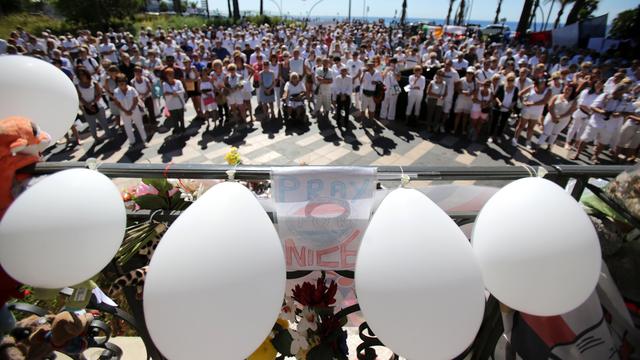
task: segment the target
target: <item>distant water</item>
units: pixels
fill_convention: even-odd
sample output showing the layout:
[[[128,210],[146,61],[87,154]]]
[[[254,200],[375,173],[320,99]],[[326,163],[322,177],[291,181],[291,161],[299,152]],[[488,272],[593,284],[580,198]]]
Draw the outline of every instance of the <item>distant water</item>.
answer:
[[[428,18],[419,18],[407,17],[406,22],[409,23],[429,23],[433,22],[437,25],[442,25],[445,23],[445,19]],[[344,16],[317,16],[310,19],[312,22],[321,23],[326,23],[331,22],[334,20],[345,20],[348,18]],[[493,24],[493,21],[485,20],[469,20],[468,23],[471,24],[479,25],[483,27],[487,25]],[[509,26],[512,31],[515,31],[518,23],[514,21],[506,21],[505,25]],[[385,24],[389,24],[394,21],[399,21],[400,18],[384,17]],[[539,31],[541,30],[543,24],[539,23],[533,23],[530,28]],[[373,21],[378,21],[379,17],[370,16],[366,19],[370,22]],[[352,16],[352,20],[362,20],[362,17]],[[553,26],[549,23],[548,30]]]

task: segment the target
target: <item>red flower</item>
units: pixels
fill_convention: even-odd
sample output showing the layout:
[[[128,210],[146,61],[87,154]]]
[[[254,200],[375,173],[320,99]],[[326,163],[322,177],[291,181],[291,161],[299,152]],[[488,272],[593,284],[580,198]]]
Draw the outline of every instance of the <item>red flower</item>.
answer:
[[[304,282],[302,286],[296,285],[293,290],[293,299],[295,300],[304,306],[322,308],[328,308],[336,302],[335,297],[337,290],[337,284],[332,280],[330,281],[329,286],[326,285],[325,280],[325,276],[324,274],[317,280],[315,286],[308,282]]]

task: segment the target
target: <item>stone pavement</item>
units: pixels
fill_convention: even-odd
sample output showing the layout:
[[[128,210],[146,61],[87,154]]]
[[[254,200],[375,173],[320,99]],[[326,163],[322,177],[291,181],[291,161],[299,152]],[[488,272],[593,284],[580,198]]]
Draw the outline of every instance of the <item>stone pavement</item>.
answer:
[[[369,124],[364,128],[351,117],[349,130],[336,128],[336,120],[330,118],[311,119],[311,125],[286,123],[281,120],[270,120],[263,122],[255,122],[254,126],[238,129],[231,126],[217,127],[199,120],[188,121],[196,116],[190,102],[185,117],[188,127],[184,134],[178,135],[161,126],[155,131],[146,147],[129,147],[123,129],[113,138],[97,143],[85,133],[83,143],[77,147],[68,147],[64,144],[55,146],[46,155],[47,161],[82,161],[92,157],[97,158],[99,162],[203,163],[224,164],[224,156],[232,145],[238,147],[244,164],[291,165],[392,165],[469,166],[563,164],[575,163],[567,159],[567,150],[558,146],[553,146],[551,151],[540,151],[533,155],[523,147],[515,148],[506,140],[499,144],[476,143],[450,134],[430,134],[418,128],[407,127],[403,122],[386,122],[382,124]],[[591,153],[586,151],[577,163],[587,163]]]

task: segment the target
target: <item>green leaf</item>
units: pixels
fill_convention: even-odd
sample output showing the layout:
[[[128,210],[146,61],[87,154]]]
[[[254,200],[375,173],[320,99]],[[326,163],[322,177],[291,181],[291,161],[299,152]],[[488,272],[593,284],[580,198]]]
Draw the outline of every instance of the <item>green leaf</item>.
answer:
[[[173,186],[164,178],[160,179],[154,178],[148,179],[142,179],[142,183],[152,186],[158,190],[160,194],[167,195],[165,194],[173,188]]]
[[[333,353],[329,347],[325,344],[320,344],[310,350],[307,355],[307,360],[322,360],[333,359]]]
[[[286,356],[295,356],[291,352],[291,345],[293,340],[290,333],[285,329],[281,329],[283,330],[277,332],[273,339],[271,341],[276,350],[280,353]]]
[[[153,210],[162,209],[166,209],[168,204],[164,198],[158,195],[143,195],[135,198],[135,203],[139,205],[141,209]]]

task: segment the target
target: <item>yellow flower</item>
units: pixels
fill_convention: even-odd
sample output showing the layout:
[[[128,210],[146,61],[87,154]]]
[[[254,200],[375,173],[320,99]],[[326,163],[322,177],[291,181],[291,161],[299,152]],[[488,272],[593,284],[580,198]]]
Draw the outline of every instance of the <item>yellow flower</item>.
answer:
[[[229,152],[225,155],[225,160],[228,164],[233,166],[241,164],[242,160],[237,148],[235,147],[231,147]]]
[[[255,352],[246,359],[249,360],[274,360],[277,355],[277,351],[268,337]]]

